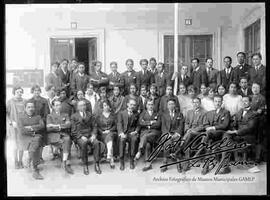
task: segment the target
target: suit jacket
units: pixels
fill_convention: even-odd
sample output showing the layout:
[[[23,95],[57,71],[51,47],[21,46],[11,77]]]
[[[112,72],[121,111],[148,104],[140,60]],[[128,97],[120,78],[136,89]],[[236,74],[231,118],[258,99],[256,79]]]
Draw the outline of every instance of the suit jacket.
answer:
[[[173,119],[171,119],[169,112],[169,111],[163,113],[161,119],[162,117],[162,126],[161,131],[162,129],[162,134],[170,133],[174,133],[176,132],[183,136],[184,132],[184,118],[182,113],[175,111],[175,113]]]
[[[58,69],[58,73],[61,79],[63,84],[71,83],[70,82],[70,73],[67,69],[67,73],[65,75],[62,69],[61,68],[60,66]]]
[[[53,124],[55,125],[60,124],[61,128],[61,130],[60,130],[57,128],[47,127],[47,135],[49,143],[58,142],[62,134],[69,134],[70,129],[71,125],[70,118],[67,113],[60,113],[60,115],[58,115],[54,112],[50,113],[52,114],[47,115],[46,124]]]
[[[167,83],[168,84],[170,80],[169,81],[169,77],[167,73],[163,71],[160,75],[157,71],[154,75],[154,81],[157,86],[158,94],[159,96],[163,96],[165,93]]]
[[[251,67],[249,70],[248,75],[249,73],[249,81],[250,85],[254,82],[256,82],[260,84],[261,85],[261,89],[262,91],[265,90],[266,82],[265,83],[266,75],[266,67],[263,65],[261,65],[258,70],[258,72],[256,72],[255,67]]]
[[[112,73],[111,72],[108,76],[109,82],[109,89],[112,90],[113,88],[113,86],[119,86],[121,89],[124,85],[124,80],[122,78],[120,73],[118,72],[117,71],[115,75]]]
[[[160,101],[159,110],[160,113],[167,112],[168,110],[167,105],[167,101],[169,98],[171,98],[175,99],[176,105],[176,111],[180,111],[180,106],[179,101],[177,97],[178,96],[173,95],[170,97],[169,96],[165,95],[163,96],[162,96]]]
[[[212,69],[208,71],[208,69],[206,69],[207,74],[208,86],[216,88],[217,84],[217,82],[219,71],[217,69],[213,68]]]
[[[251,66],[246,63],[243,65],[238,64],[237,67],[236,65],[234,69],[236,70],[237,78],[238,82],[240,82],[240,78],[243,77],[247,77],[249,80],[249,71],[251,67]]]
[[[217,131],[220,130],[224,131],[227,130],[228,127],[230,122],[230,115],[229,111],[225,110],[224,108],[220,108],[220,109],[219,113],[216,113],[216,110],[214,110],[207,112],[205,117],[204,124],[203,123],[204,128],[210,127],[211,126],[215,126],[215,127]]]
[[[161,98],[158,96],[153,97],[149,96],[148,95],[147,100],[153,100],[154,102],[154,112],[159,112],[160,100]],[[146,110],[146,105],[144,105],[144,106]]]
[[[93,134],[95,135],[97,134],[97,130],[93,116],[93,115],[90,114],[92,113],[86,112],[86,117],[84,118],[83,119],[79,112],[75,112],[71,117],[71,133],[72,137],[76,139],[80,139],[83,135],[84,136],[88,138]]]
[[[96,122],[98,133],[102,135],[103,133],[103,131],[108,130],[111,132],[116,132],[117,130],[117,119],[116,115],[115,115],[111,113],[107,119],[102,113],[99,113],[96,118]]]
[[[204,120],[205,114],[206,112],[201,107],[196,115],[194,109],[190,110],[188,110],[185,120],[185,132],[190,129],[194,129],[196,132],[200,132],[204,130],[203,123],[205,119]]]
[[[192,80],[187,74],[183,79],[181,75],[182,74],[178,74],[177,78],[178,82],[178,86],[180,83],[183,83],[187,88],[188,86],[193,84]],[[173,76],[173,72],[172,72],[169,77],[170,77],[168,81],[169,84],[173,86],[174,86],[174,84],[175,80],[171,80],[172,76]]]
[[[124,95],[130,94],[129,93],[129,86],[131,83],[134,84],[138,85],[137,82],[137,73],[133,70],[132,69],[130,76],[127,74],[130,72],[126,71],[125,72],[121,74],[121,76],[124,81]]]
[[[74,114],[74,108],[70,101],[68,101],[70,100],[66,98],[66,99],[61,102],[61,108],[60,112],[63,113],[67,113],[70,117],[72,114],[73,112]]]
[[[265,97],[261,94],[260,94],[256,96],[255,95],[251,95],[252,100],[251,103],[251,109],[255,111],[259,110],[257,109],[261,109],[264,110],[265,109],[266,101]]]
[[[208,85],[207,78],[207,74],[205,68],[204,69],[201,65],[197,71],[195,69],[192,71],[191,78],[193,85],[195,89],[195,92],[199,92],[201,84],[203,83],[207,85]]]
[[[109,83],[108,75],[105,73],[100,71],[98,74],[95,70],[94,72],[91,73],[90,76],[90,82],[95,86],[93,87],[97,87],[98,88],[102,86],[107,86]],[[95,80],[91,80],[91,79],[93,79]]]
[[[140,128],[141,126],[141,133],[143,133],[145,131],[151,131],[160,132],[161,124],[161,115],[154,111],[153,112],[152,116],[150,116],[148,111],[146,110],[144,110],[140,115],[139,122]],[[156,121],[155,123],[151,124],[151,121]]]
[[[85,74],[82,76],[81,77],[78,73],[76,74],[75,74],[71,84],[71,89],[74,95],[75,94],[76,94],[77,91],[81,90],[86,91],[87,85],[89,82],[89,76],[86,74]]]
[[[146,70],[144,74],[143,75],[143,71],[141,71],[137,72],[137,87],[139,91],[141,86],[142,85],[146,85],[147,89],[154,81],[154,77],[152,73],[147,70]]]
[[[234,68],[231,67],[231,70],[227,78],[226,73],[226,69],[224,69],[219,72],[218,81],[217,80],[218,84],[218,85],[223,84],[225,87],[226,88],[228,89],[230,83],[238,81],[237,80],[237,74]]]
[[[139,113],[135,112],[129,117],[128,115],[128,111],[127,110],[123,110],[118,114],[117,121],[117,130],[119,135],[122,131],[125,134],[135,131],[137,131],[139,134],[140,128],[138,121],[139,123]]]
[[[114,114],[118,114],[122,107],[123,106],[124,98],[122,95],[120,95],[117,97],[113,95],[109,97],[109,100],[111,104],[112,109],[114,113]]]
[[[30,100],[34,101],[35,107],[35,113],[36,115],[40,115],[45,122],[47,116],[50,112],[50,111],[49,107],[48,102],[44,97],[40,97],[39,99],[36,99],[32,97]]]
[[[56,75],[52,73],[49,73],[46,77],[46,86],[51,85],[53,85],[54,86],[56,90],[58,90],[64,86],[64,85],[59,75],[56,74]]]
[[[242,96],[242,97],[247,96],[248,96],[252,95],[252,91],[248,86],[247,90],[247,94],[243,94],[245,93],[241,90],[241,87],[238,91],[238,94]]]
[[[136,100],[137,105],[136,107],[136,111],[140,113],[141,112],[142,112],[144,107],[143,106],[142,98],[140,96],[136,96],[135,100]],[[121,110],[125,110],[127,108],[127,104],[130,98],[133,98],[129,96],[131,95],[126,95],[124,98],[122,105],[122,106]]]
[[[243,135],[253,134],[257,124],[257,117],[256,112],[251,109],[249,109],[243,117],[243,113],[244,109],[242,109],[236,114],[235,121],[235,128],[237,129],[238,133],[238,135],[245,136]],[[254,136],[255,138],[255,135]]]

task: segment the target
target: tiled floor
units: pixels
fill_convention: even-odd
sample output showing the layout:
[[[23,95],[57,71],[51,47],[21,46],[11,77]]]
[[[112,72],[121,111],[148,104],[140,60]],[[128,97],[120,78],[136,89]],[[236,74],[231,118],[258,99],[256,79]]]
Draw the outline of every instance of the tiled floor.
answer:
[[[119,171],[119,163],[116,163],[116,168],[111,170],[107,163],[101,163],[102,175],[97,175],[94,171],[93,165],[90,165],[90,173],[87,177],[83,173],[75,152],[72,152],[72,167],[75,171],[75,175],[66,175],[60,167],[60,161],[50,161],[51,157],[48,146],[44,150],[44,154],[45,164],[40,165],[41,172],[45,179],[43,180],[34,180],[30,172],[26,169],[15,170],[10,158],[10,145],[8,144],[7,152],[8,176],[8,195],[13,196],[19,196],[23,195],[32,196],[43,196],[41,195],[52,196],[59,195],[63,196],[108,195],[197,195],[230,195],[234,194],[245,195],[261,195],[266,194],[266,163],[259,166],[262,171],[260,173],[250,174],[247,170],[232,168],[232,173],[225,175],[214,175],[214,170],[210,173],[204,176],[200,175],[200,168],[193,168],[184,174],[179,174],[176,169],[176,166],[171,166],[167,172],[161,173],[159,167],[162,161],[158,160],[153,164],[153,170],[146,172],[142,172],[143,162],[141,159],[134,170],[129,169],[129,164],[127,161],[125,171]]]

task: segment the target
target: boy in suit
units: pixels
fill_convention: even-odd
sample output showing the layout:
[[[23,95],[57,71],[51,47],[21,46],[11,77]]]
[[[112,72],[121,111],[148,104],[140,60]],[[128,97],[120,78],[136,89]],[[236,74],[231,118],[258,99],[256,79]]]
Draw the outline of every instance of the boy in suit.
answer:
[[[81,90],[85,92],[87,87],[87,85],[89,82],[89,77],[85,72],[85,67],[84,63],[79,63],[78,66],[78,74],[77,72],[73,79],[71,85],[71,91],[73,95],[76,95],[77,91]]]
[[[193,69],[192,74],[191,72],[191,77],[192,83],[194,87],[195,91],[195,93],[198,93],[200,88],[200,86],[202,83],[206,83],[204,84],[208,85],[207,78],[207,74],[205,68],[201,67],[199,64],[199,59],[197,58],[193,58],[191,61]]]
[[[109,94],[112,94],[113,88],[115,86],[117,86],[122,89],[124,85],[124,81],[121,76],[119,72],[117,70],[117,62],[114,62],[114,61],[110,63],[111,72],[108,76],[109,82],[108,88],[109,92]]]
[[[147,69],[148,64],[148,60],[146,59],[141,59],[140,61],[140,65],[142,69],[141,71],[137,73],[137,88],[140,89],[142,85],[144,85],[148,88],[151,84],[152,83],[154,82],[154,78],[153,74],[149,71]]]
[[[211,58],[207,58],[206,61],[206,68],[207,76],[208,82],[207,80],[208,86],[208,87],[212,87],[212,88],[216,89],[217,85],[217,80],[219,71],[213,67],[213,59]]]
[[[133,70],[134,62],[132,59],[127,59],[126,62],[127,71],[125,71],[125,72],[121,74],[121,76],[124,81],[124,90],[123,94],[124,96],[128,94],[129,94],[129,85],[132,84],[136,84],[137,86],[137,73]]]

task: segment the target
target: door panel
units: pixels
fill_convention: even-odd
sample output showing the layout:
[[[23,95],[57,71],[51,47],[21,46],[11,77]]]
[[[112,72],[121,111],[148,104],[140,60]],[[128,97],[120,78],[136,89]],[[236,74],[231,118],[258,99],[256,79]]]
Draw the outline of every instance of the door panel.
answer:
[[[94,69],[93,68],[93,62],[97,60],[97,38],[92,38],[88,41],[88,45],[89,61],[89,73],[92,73]]]

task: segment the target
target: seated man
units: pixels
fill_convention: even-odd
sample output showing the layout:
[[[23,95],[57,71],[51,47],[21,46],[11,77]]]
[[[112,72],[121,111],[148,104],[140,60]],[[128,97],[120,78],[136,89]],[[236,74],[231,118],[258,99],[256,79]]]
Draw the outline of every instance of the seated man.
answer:
[[[180,108],[179,102],[177,96],[176,97],[173,93],[173,87],[171,85],[167,85],[166,87],[166,91],[165,95],[161,97],[159,107],[159,112],[162,113],[167,112],[168,110],[167,103],[169,98],[170,99],[174,99],[175,104],[175,108],[177,112],[181,109]]]
[[[95,165],[95,170],[97,174],[101,174],[99,163],[102,153],[101,155],[100,148],[100,143],[96,138],[97,131],[96,126],[95,126],[93,117],[90,113],[86,111],[86,106],[85,101],[81,100],[80,100],[77,105],[77,112],[72,115],[71,118],[71,134],[76,143],[78,144],[82,152],[83,170],[84,174],[87,175],[89,174],[88,165],[88,157],[87,146],[92,144],[94,151],[93,150]]]
[[[206,136],[202,138],[202,143],[206,144],[210,143],[211,145],[212,141],[216,141],[221,140],[224,132],[228,129],[230,121],[230,112],[221,107],[222,103],[222,97],[218,95],[215,96],[214,97],[214,102],[215,110],[207,112],[204,119],[205,119],[203,125],[203,131],[206,131]],[[210,172],[209,167],[209,163],[207,162],[202,171],[202,175],[204,175]],[[197,157],[201,152],[201,151],[205,149],[205,145],[204,147],[199,149],[196,153],[194,157]],[[207,150],[207,153],[211,153],[210,150]]]
[[[101,86],[106,86],[106,88],[109,84],[108,74],[107,76],[107,74],[101,71],[102,65],[103,64],[99,61],[95,61],[97,62],[94,62],[94,70],[90,75],[90,84],[91,82],[97,91]]]
[[[163,151],[163,160],[164,158],[163,164],[167,164],[169,155],[170,153],[174,153],[178,146],[176,146],[176,145],[183,135],[184,131],[184,119],[183,114],[179,112],[176,108],[176,100],[173,98],[169,98],[167,101],[167,110],[164,114],[163,112],[161,118],[162,124],[162,128],[161,126],[162,133],[162,137],[165,137],[164,134],[170,134],[166,137],[169,137],[169,140],[165,142],[165,145]],[[177,167],[177,171],[180,173],[181,171],[180,166],[178,163]],[[162,169],[161,167],[161,172],[165,172],[167,169],[167,167],[163,167]],[[175,147],[172,149],[166,149],[169,145]]]
[[[128,101],[127,105],[127,109],[121,111],[118,115],[117,129],[119,136],[119,144],[120,170],[124,170],[125,168],[124,162],[124,158],[126,143],[127,142],[129,143],[130,163],[130,169],[134,169],[135,167],[134,162],[134,158],[137,151],[137,145],[139,137],[139,133],[140,127],[138,126],[139,114],[136,109],[136,103],[137,103],[135,99],[130,98]]]
[[[257,125],[257,113],[253,110],[251,108],[251,97],[245,96],[244,95],[242,100],[244,107],[236,114],[234,126],[233,130],[229,130],[225,133],[223,137],[225,138],[225,137],[236,142],[242,142],[244,141],[255,146],[256,140],[256,134],[255,129]],[[219,172],[219,174],[223,174],[230,173],[231,169],[227,166],[228,167],[221,168]],[[229,159],[230,157],[231,156],[227,157],[230,152],[223,152],[222,155],[222,163],[224,159]]]
[[[71,146],[71,142],[69,130],[71,126],[70,118],[67,113],[62,113],[60,112],[61,108],[61,102],[58,100],[54,100],[52,103],[53,107],[53,111],[51,114],[47,115],[47,119],[46,124],[47,130],[48,136],[47,134],[48,143],[56,147],[61,149],[63,152],[63,167],[66,172],[70,174],[73,174],[73,170],[71,169],[70,164],[68,159],[70,152]]]
[[[34,171],[33,174],[33,178],[36,179],[43,179],[43,177],[39,172],[38,166],[40,157],[40,150],[39,150],[42,144],[42,133],[44,130],[45,126],[41,116],[35,114],[35,106],[33,101],[30,100],[26,102],[25,107],[25,112],[19,115],[18,126],[19,131],[18,138],[19,146],[19,150],[27,150],[29,154],[29,160],[30,165],[32,162]]]
[[[185,120],[185,127],[184,131],[185,133],[180,144],[180,147],[175,154],[176,158],[177,156],[179,157],[178,153],[182,153],[181,152],[186,145],[196,136],[202,132],[204,130],[203,125],[205,115],[206,111],[201,107],[201,99],[197,97],[194,97],[192,101],[193,105],[193,109],[188,111]],[[190,152],[189,150],[184,152],[185,153],[185,157],[186,159],[190,158]],[[185,171],[189,168],[186,167],[189,165],[185,165],[183,169],[183,171]]]
[[[147,160],[150,153],[151,147],[158,138],[160,136],[160,132],[161,124],[160,115],[156,112],[154,110],[154,102],[151,100],[147,100],[146,106],[146,110],[141,113],[139,120],[139,124],[141,128],[140,140],[139,147],[138,151],[135,157],[135,160],[138,160],[145,150],[145,160]],[[142,170],[145,171],[152,169],[152,167],[151,162],[148,162],[146,166]]]

